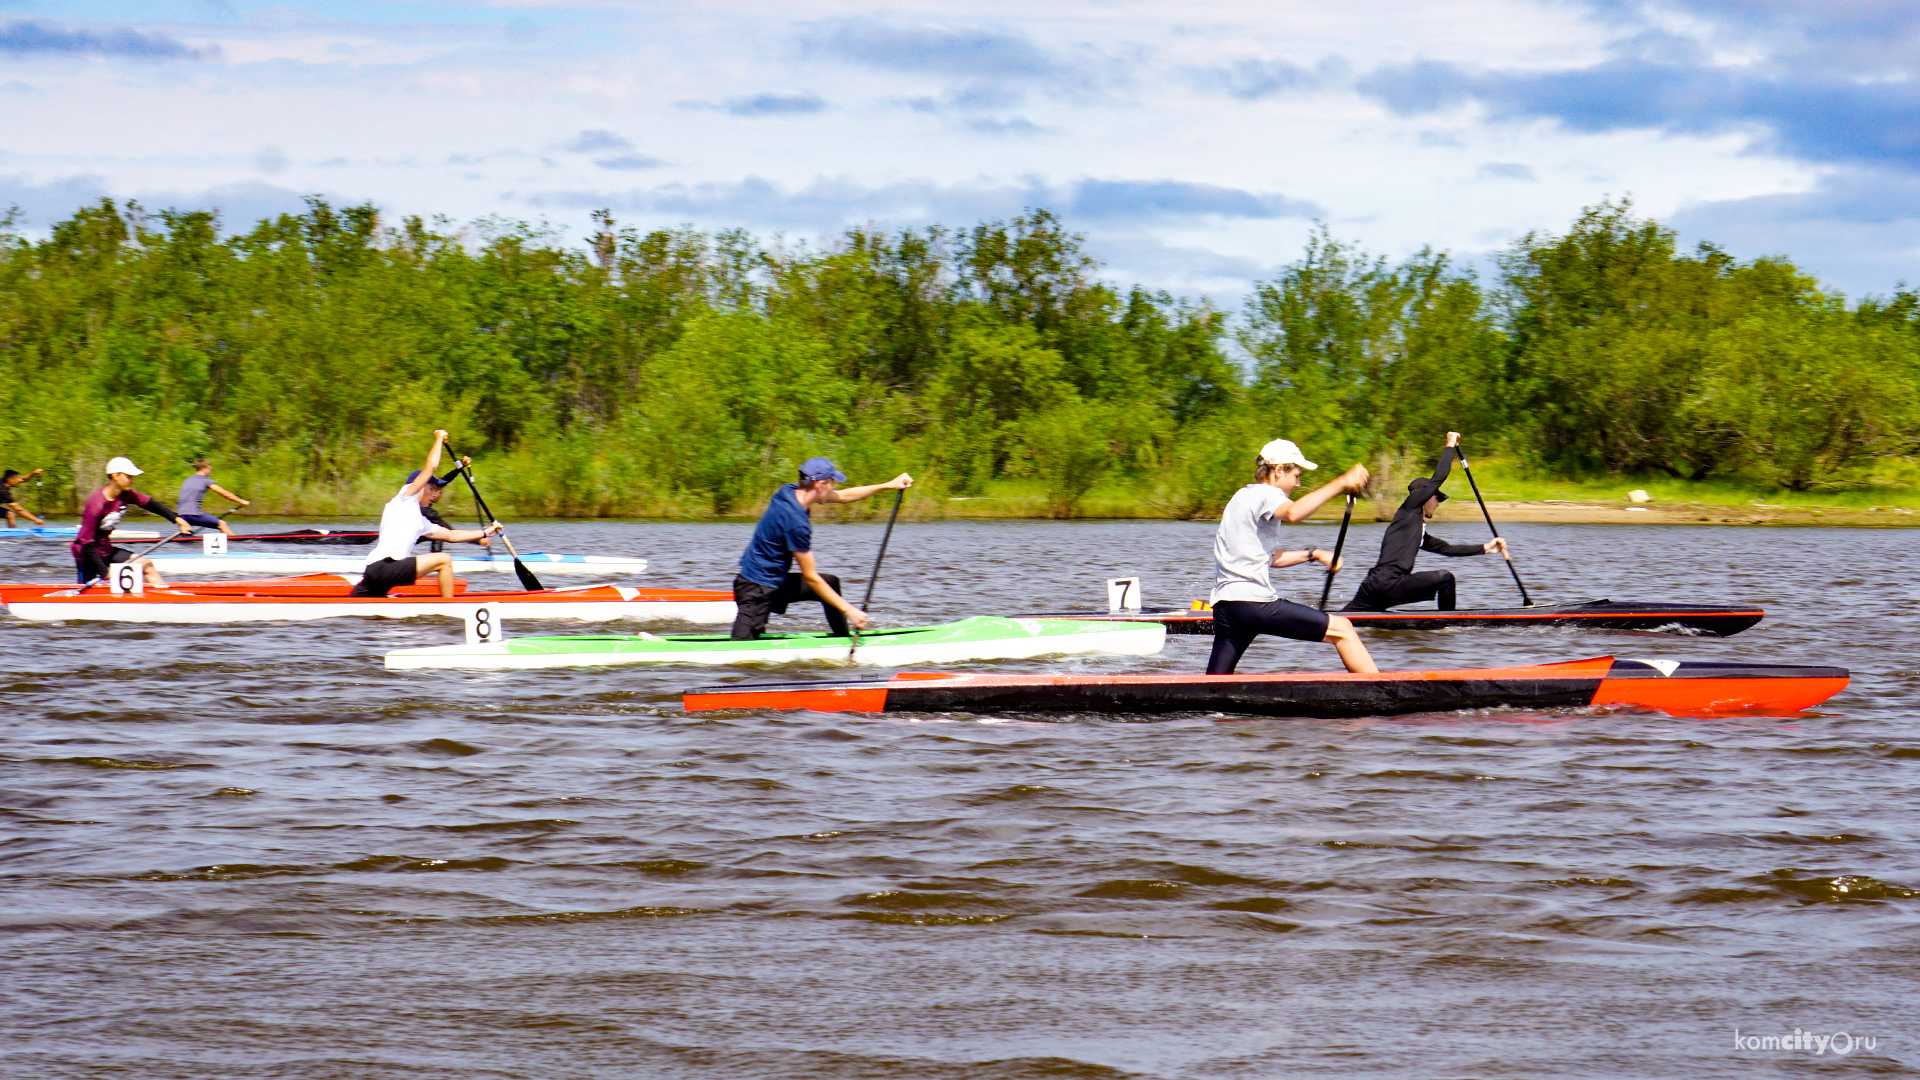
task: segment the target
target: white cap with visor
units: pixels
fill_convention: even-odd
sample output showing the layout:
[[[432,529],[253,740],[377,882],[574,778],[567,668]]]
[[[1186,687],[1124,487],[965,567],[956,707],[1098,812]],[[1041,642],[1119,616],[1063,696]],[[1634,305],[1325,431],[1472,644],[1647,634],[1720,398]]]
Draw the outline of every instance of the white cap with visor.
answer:
[[[1284,439],[1276,439],[1263,446],[1259,453],[1259,463],[1272,466],[1292,464],[1306,470],[1316,470],[1318,465],[1306,459],[1295,443]]]
[[[118,456],[113,458],[108,462],[105,470],[108,475],[122,473],[132,476],[142,475],[143,471],[135,466],[129,459],[123,456]]]

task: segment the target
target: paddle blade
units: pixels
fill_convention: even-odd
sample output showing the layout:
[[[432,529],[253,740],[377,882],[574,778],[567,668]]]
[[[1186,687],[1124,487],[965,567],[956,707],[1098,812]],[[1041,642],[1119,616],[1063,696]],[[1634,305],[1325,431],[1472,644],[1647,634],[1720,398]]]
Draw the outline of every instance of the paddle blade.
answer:
[[[544,586],[529,568],[515,556],[514,561],[515,572],[523,588],[527,591],[544,591]]]

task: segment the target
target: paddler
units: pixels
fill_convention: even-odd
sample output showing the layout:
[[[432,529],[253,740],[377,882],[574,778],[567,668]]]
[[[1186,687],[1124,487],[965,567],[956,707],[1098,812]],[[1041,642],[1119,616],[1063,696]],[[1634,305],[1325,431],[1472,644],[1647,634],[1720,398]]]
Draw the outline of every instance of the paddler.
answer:
[[[1384,535],[1379,561],[1365,576],[1355,596],[1342,610],[1377,611],[1435,598],[1438,610],[1456,610],[1456,581],[1450,571],[1412,572],[1417,556],[1423,550],[1450,557],[1475,556],[1507,551],[1506,541],[1498,536],[1482,544],[1453,544],[1427,533],[1426,524],[1432,520],[1440,503],[1449,498],[1440,489],[1458,455],[1459,432],[1449,432],[1434,475],[1416,478],[1408,483],[1408,493]]]
[[[0,478],[0,505],[4,505],[7,528],[16,527],[16,514],[23,516],[38,525],[45,525],[45,520],[25,508],[18,498],[17,488],[42,473],[43,469],[37,468],[28,473],[22,474],[10,468]]]
[[[835,636],[848,636],[850,625],[864,630],[869,618],[840,595],[840,578],[819,572],[811,548],[810,507],[816,504],[845,504],[860,501],[880,491],[908,488],[914,481],[906,472],[885,483],[839,490],[836,485],[848,479],[828,458],[816,457],[801,463],[796,483],[785,484],[774,493],[741,559],[733,585],[737,614],[731,629],[731,640],[753,640],[762,635],[772,613],[785,614],[791,602],[812,597],[821,601],[830,630]],[[789,570],[797,562],[798,573]]]
[[[250,502],[233,494],[213,481],[211,477],[212,466],[206,458],[194,460],[194,471],[181,485],[177,508],[180,515],[195,526],[219,529],[228,536],[234,536],[233,532],[223,519],[205,512],[202,507],[203,500],[209,492],[220,496],[240,507],[250,506]]]
[[[70,545],[79,581],[84,584],[105,578],[113,565],[130,562],[141,569],[147,585],[157,588],[165,585],[162,577],[151,561],[123,548],[112,546],[111,535],[129,505],[133,505],[172,521],[182,534],[191,535],[194,526],[158,500],[132,489],[133,477],[144,474],[128,458],[121,456],[110,460],[105,468],[110,481],[90,496],[83,507],[75,539]]]
[[[1280,525],[1305,520],[1336,494],[1361,491],[1370,477],[1366,468],[1358,463],[1329,483],[1294,501],[1290,497],[1306,471],[1317,469],[1291,440],[1277,439],[1263,446],[1256,459],[1254,482],[1237,491],[1224,509],[1214,542],[1216,580],[1209,599],[1216,628],[1207,674],[1232,674],[1245,650],[1257,635],[1265,634],[1303,641],[1323,641],[1334,644],[1349,672],[1374,672],[1378,670],[1348,619],[1278,597],[1270,583],[1269,570],[1318,561],[1332,574],[1341,568],[1326,549],[1281,550]]]
[[[465,470],[470,467],[471,457],[463,457],[452,471],[439,478],[430,487],[433,497],[422,506],[422,514],[435,525],[452,532],[454,527],[448,523],[433,504],[438,502],[447,486]],[[483,535],[471,542],[486,548],[491,552],[491,536]],[[436,539],[431,541],[431,551],[442,551],[442,545],[447,541]]]
[[[449,433],[437,429],[424,467],[409,474],[402,488],[383,508],[378,540],[367,556],[361,579],[348,594],[357,597],[384,597],[395,587],[412,584],[420,577],[437,573],[440,597],[454,597],[453,556],[442,551],[411,555],[412,546],[421,538],[467,543],[493,534],[502,528],[496,521],[479,530],[451,530],[434,524],[424,516],[424,508],[438,500],[444,487],[459,470],[442,479],[434,475]]]

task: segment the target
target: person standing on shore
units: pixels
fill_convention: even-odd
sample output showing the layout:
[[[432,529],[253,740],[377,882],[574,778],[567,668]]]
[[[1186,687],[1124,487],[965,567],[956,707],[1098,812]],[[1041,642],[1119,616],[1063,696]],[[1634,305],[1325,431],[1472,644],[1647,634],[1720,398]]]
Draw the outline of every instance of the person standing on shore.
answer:
[[[1451,571],[1412,572],[1419,552],[1424,550],[1452,558],[1507,552],[1506,540],[1497,536],[1483,544],[1453,544],[1426,533],[1426,527],[1447,495],[1439,490],[1458,455],[1459,432],[1449,432],[1436,470],[1431,477],[1419,477],[1409,482],[1408,494],[1392,520],[1383,539],[1379,561],[1366,575],[1354,597],[1342,610],[1377,611],[1434,598],[1438,611],[1456,609],[1456,581]]]
[[[737,612],[731,631],[731,640],[753,640],[762,635],[772,613],[785,614],[791,602],[811,597],[821,601],[830,630],[835,636],[847,636],[852,628],[865,629],[868,617],[841,597],[838,576],[819,573],[812,553],[810,507],[818,503],[843,504],[857,502],[883,490],[906,489],[914,480],[906,472],[885,483],[839,490],[836,485],[848,479],[828,458],[814,457],[800,465],[797,482],[782,486],[774,493],[741,558],[733,586]],[[796,562],[800,571],[789,572]]]
[[[1290,497],[1305,471],[1317,469],[1291,440],[1276,439],[1263,446],[1256,459],[1254,482],[1238,490],[1224,509],[1214,542],[1216,581],[1209,598],[1216,630],[1206,673],[1210,675],[1233,674],[1246,649],[1260,633],[1301,641],[1323,641],[1333,644],[1349,672],[1374,672],[1378,670],[1349,620],[1278,597],[1270,584],[1270,570],[1319,561],[1333,574],[1342,569],[1324,549],[1280,550],[1280,525],[1305,520],[1336,494],[1362,491],[1370,477],[1366,468],[1358,463],[1329,483],[1294,501]]]
[[[203,458],[194,462],[195,471],[180,486],[177,510],[180,516],[196,526],[220,529],[225,535],[232,536],[233,532],[222,518],[203,512],[202,503],[208,491],[218,495],[241,507],[249,506],[250,502],[231,493],[213,481],[211,477],[212,468],[208,460]]]
[[[17,488],[42,473],[43,469],[37,468],[26,474],[21,474],[16,470],[8,469],[0,479],[0,505],[3,505],[6,513],[6,527],[11,528],[16,527],[16,514],[23,516],[37,525],[45,525],[45,520],[26,509],[18,499]]]
[[[412,546],[421,538],[455,542],[467,542],[491,535],[502,528],[497,522],[478,530],[450,530],[434,524],[424,516],[423,509],[437,501],[452,472],[445,481],[435,475],[448,432],[437,429],[423,468],[411,472],[399,492],[383,508],[378,540],[366,557],[361,579],[348,594],[355,597],[384,597],[395,587],[412,584],[427,574],[437,574],[440,597],[454,597],[453,557],[443,551],[411,555]]]
[[[151,561],[112,544],[111,535],[129,505],[136,506],[172,521],[183,535],[191,535],[194,526],[158,500],[132,489],[133,477],[144,474],[127,457],[114,457],[106,466],[109,482],[90,496],[84,505],[75,539],[70,545],[79,581],[84,584],[106,577],[114,564],[130,562],[141,569],[147,585],[157,588],[165,586],[162,577]]]

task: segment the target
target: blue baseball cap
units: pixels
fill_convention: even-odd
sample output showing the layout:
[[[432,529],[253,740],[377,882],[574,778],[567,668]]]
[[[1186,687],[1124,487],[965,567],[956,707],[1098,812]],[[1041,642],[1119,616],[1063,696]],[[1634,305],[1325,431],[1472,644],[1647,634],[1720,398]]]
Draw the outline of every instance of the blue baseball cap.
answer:
[[[454,472],[450,473],[444,478],[436,476],[430,478],[429,483],[435,487],[443,487],[450,483],[454,476],[460,471],[456,468]],[[411,484],[421,475],[422,471],[417,469],[408,474],[402,486]]]
[[[842,484],[848,480],[847,476],[839,471],[830,459],[823,457],[815,457],[807,460],[800,465],[798,473],[800,483],[809,483],[830,478]]]

